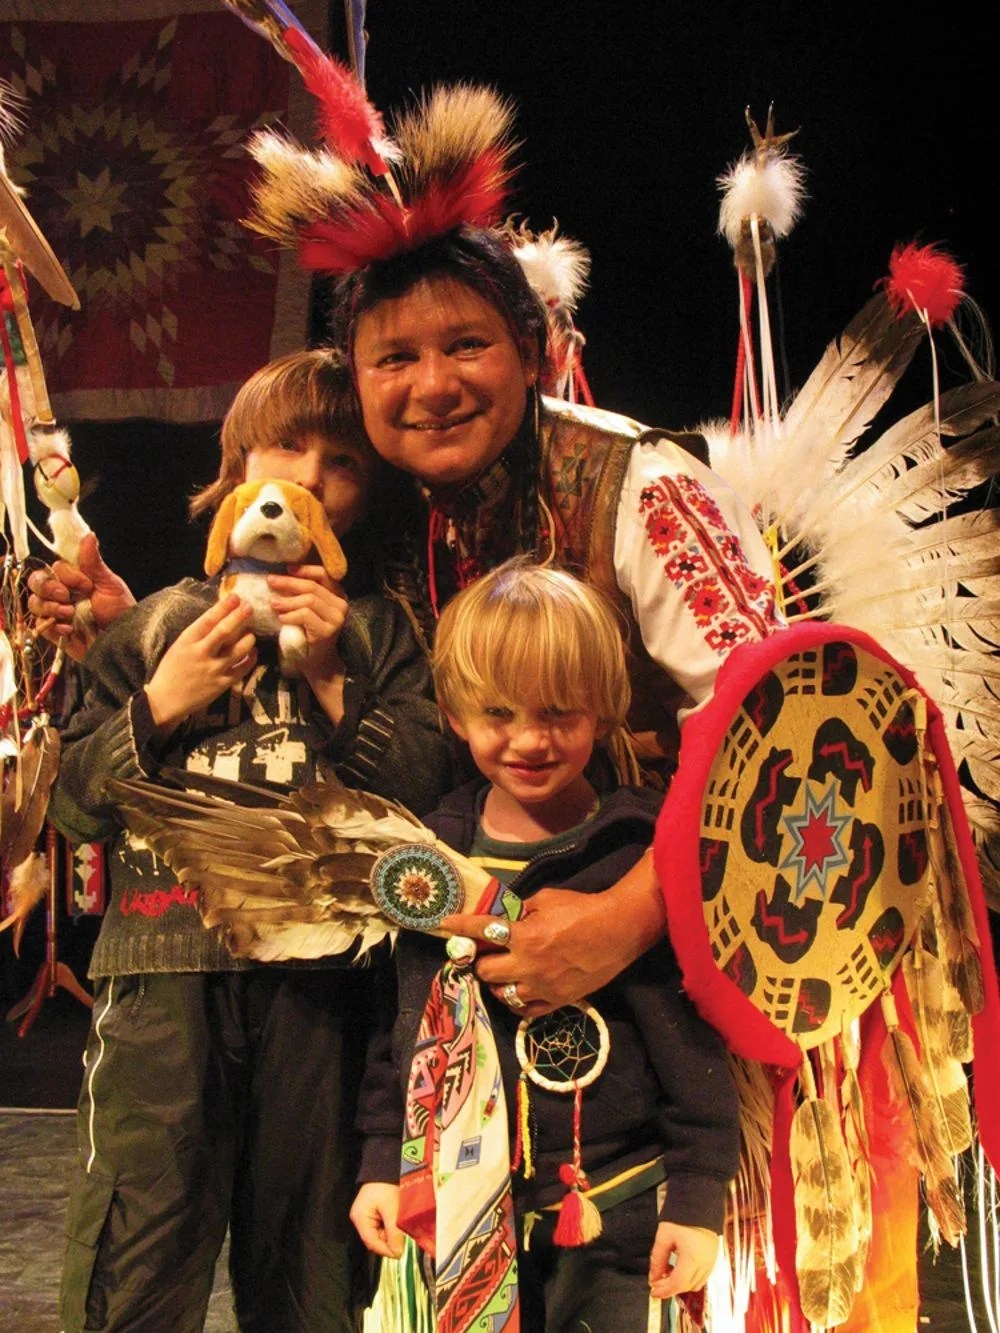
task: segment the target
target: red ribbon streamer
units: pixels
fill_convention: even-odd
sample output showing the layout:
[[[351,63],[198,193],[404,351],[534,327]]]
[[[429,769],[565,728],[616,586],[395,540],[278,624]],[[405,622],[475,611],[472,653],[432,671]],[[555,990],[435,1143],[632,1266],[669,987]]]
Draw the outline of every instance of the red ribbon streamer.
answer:
[[[6,274],[0,271],[0,337],[8,380],[11,409],[11,424],[17,448],[19,460],[23,466],[28,460],[29,456],[26,433],[24,427],[16,368],[7,326],[6,315],[15,313],[13,297]]]

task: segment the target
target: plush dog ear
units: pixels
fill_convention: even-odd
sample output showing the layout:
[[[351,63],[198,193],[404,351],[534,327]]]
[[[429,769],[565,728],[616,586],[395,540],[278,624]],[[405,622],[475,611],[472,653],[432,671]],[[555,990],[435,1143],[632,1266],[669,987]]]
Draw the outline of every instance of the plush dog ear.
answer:
[[[341,580],[347,572],[347,562],[338,539],[331,529],[322,506],[318,500],[310,494],[309,499],[307,526],[323,565],[330,577],[337,581]]]
[[[204,566],[206,575],[211,578],[222,568],[226,561],[236,508],[236,494],[234,490],[225,497],[213,520],[209,533]]]

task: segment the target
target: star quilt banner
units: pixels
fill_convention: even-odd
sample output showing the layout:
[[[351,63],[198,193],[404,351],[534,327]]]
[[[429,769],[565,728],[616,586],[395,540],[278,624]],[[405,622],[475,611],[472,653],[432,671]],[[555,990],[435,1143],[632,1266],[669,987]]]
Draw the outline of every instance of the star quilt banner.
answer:
[[[219,420],[243,378],[271,358],[305,345],[309,283],[293,262],[240,225],[249,210],[248,184],[254,167],[243,144],[255,129],[280,123],[309,138],[311,108],[292,67],[231,13],[207,0],[144,0],[126,6],[65,0],[0,0],[0,75],[20,100],[19,125],[6,149],[6,169],[77,291],[82,307],[77,313],[50,300],[36,283],[29,282],[31,309],[55,415],[67,419],[122,419],[141,415],[180,422]],[[294,11],[322,42],[325,23],[323,0],[299,0]]]

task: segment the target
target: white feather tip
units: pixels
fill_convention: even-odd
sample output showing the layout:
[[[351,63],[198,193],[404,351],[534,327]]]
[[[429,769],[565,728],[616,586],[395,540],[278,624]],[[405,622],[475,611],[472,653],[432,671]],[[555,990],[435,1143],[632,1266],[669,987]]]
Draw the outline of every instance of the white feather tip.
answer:
[[[536,235],[524,226],[510,231],[512,247],[530,285],[543,302],[559,304],[574,312],[587,287],[591,263],[589,252],[581,243],[558,233],[558,223],[551,228]]]
[[[748,152],[716,180],[722,194],[718,230],[735,250],[740,240],[744,223],[753,215],[767,222],[776,237],[781,238],[788,235],[802,214],[805,197],[805,166],[797,156],[782,152],[769,154],[762,164],[754,153]]]

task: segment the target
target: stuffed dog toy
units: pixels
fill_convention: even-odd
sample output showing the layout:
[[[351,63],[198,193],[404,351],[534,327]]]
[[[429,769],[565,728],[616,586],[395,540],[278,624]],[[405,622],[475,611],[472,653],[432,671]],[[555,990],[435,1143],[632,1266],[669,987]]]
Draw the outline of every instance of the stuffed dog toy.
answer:
[[[209,532],[205,566],[209,578],[222,571],[219,598],[234,592],[253,607],[252,629],[258,635],[278,638],[280,670],[288,677],[299,676],[308,646],[305,633],[300,626],[281,625],[271,605],[272,593],[267,584],[267,575],[286,573],[288,565],[300,564],[314,547],[330,578],[340,581],[348,566],[336,536],[332,533],[322,506],[313,494],[292,482],[261,480],[238,485],[222,502]]]

